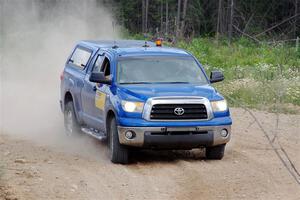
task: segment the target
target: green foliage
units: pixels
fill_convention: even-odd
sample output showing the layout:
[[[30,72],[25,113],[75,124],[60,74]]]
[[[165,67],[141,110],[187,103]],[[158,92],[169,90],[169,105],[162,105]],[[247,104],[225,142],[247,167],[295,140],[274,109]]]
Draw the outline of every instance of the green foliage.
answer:
[[[227,40],[221,40],[218,42],[210,38],[197,38],[189,43],[182,41],[178,43],[178,46],[187,50],[197,57],[208,73],[213,70],[222,70],[226,78],[224,82],[215,85],[221,93],[238,101],[252,108],[262,109],[270,111],[276,111],[294,113],[300,112],[299,105],[300,107],[300,57],[294,46],[278,44],[276,45],[261,44],[259,45],[245,38],[240,38],[235,40],[229,45]],[[233,102],[229,102],[234,106],[238,106]]]
[[[253,67],[262,64],[266,64],[275,66],[279,64],[291,67],[294,66],[300,66],[300,56],[298,56],[298,52],[296,52],[294,47],[290,46],[285,46],[281,45],[277,46],[272,46],[265,44],[258,45],[251,41],[243,37],[235,40],[231,45],[228,45],[227,40],[222,40],[218,42],[218,43],[210,38],[197,38],[193,40],[189,43],[183,42],[179,42],[178,46],[182,48],[186,49],[194,54],[200,61],[203,65],[207,65],[214,68],[224,69],[238,66],[245,67]]]

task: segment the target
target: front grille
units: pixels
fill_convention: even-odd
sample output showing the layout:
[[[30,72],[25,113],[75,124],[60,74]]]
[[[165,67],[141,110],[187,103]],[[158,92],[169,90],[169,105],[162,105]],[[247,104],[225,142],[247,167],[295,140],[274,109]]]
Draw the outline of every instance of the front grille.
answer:
[[[208,117],[206,108],[204,104],[156,104],[152,106],[151,114],[150,115],[150,119],[155,120],[191,120],[196,119],[194,120],[201,119],[207,119]],[[181,115],[176,115],[174,111],[177,108],[182,108],[185,112]]]

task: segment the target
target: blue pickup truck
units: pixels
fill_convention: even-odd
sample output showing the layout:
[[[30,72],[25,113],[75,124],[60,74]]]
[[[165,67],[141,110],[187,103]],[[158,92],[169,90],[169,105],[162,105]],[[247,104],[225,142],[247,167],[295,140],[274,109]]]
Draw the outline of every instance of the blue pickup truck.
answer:
[[[67,135],[85,133],[98,139],[107,141],[110,151],[110,158],[112,162],[126,164],[129,160],[129,153],[137,148],[158,149],[182,149],[205,148],[207,159],[223,159],[225,146],[230,139],[232,119],[225,99],[211,84],[215,82],[221,81],[225,78],[220,71],[212,71],[209,78],[204,69],[194,56],[182,49],[163,47],[158,43],[133,40],[125,40],[123,41],[80,41],[75,47],[65,63],[65,67],[61,77],[61,98],[60,103],[64,116],[64,122]]]

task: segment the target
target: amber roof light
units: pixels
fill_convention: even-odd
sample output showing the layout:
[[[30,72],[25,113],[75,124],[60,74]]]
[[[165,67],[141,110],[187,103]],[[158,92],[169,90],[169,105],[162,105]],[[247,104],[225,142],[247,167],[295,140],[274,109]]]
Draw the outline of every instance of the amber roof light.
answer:
[[[162,45],[162,39],[156,39],[155,43],[157,47],[161,47]]]

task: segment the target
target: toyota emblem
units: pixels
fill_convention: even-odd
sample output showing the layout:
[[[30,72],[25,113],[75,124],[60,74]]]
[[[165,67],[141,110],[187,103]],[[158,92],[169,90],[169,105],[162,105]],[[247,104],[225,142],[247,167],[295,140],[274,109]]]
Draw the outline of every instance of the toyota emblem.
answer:
[[[184,109],[180,107],[178,107],[174,109],[174,114],[177,114],[175,115],[180,116],[184,114]]]

